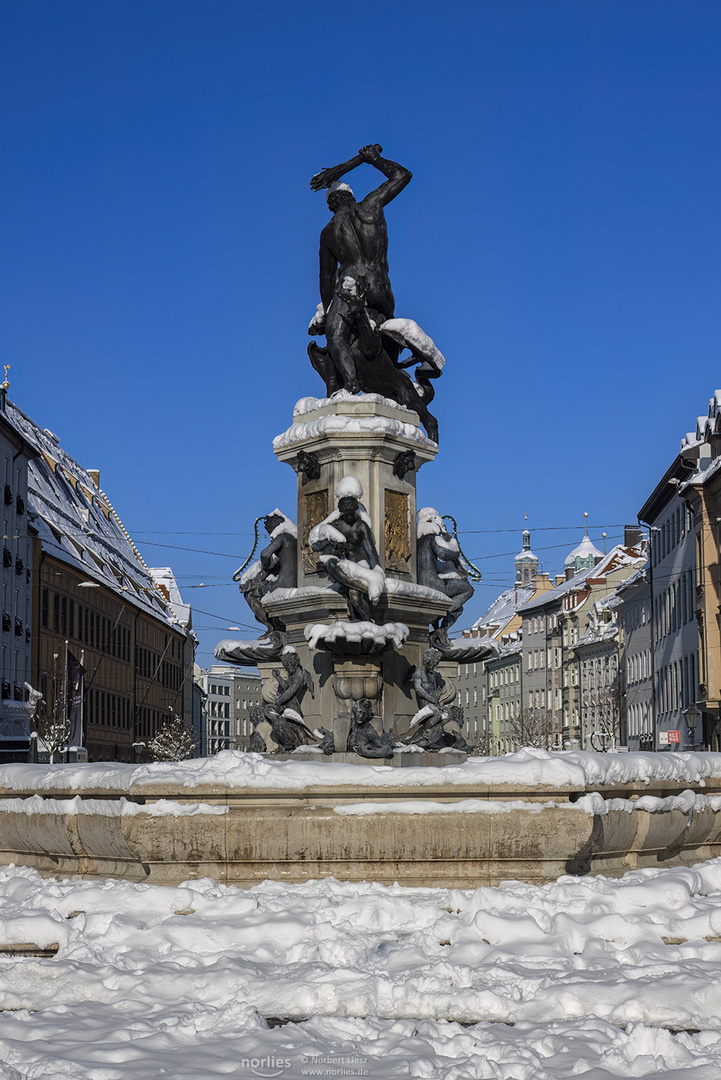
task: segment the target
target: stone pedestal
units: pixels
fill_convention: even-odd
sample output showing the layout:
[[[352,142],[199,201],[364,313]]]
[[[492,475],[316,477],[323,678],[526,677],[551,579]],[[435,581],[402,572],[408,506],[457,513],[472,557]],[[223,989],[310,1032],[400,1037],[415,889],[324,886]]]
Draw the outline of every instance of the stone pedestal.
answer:
[[[292,425],[274,440],[273,449],[279,460],[287,463],[297,472],[297,587],[265,592],[262,603],[266,613],[283,630],[277,641],[221,642],[215,654],[231,662],[257,664],[264,682],[263,697],[267,703],[275,702],[277,686],[272,670],[280,667],[282,646],[292,646],[313,681],[313,695],[306,692],[301,703],[304,722],[312,730],[332,730],[337,760],[345,758],[354,702],[367,697],[383,728],[399,738],[408,731],[418,707],[411,677],[429,643],[429,626],[445,616],[453,602],[445,593],[417,584],[416,475],[422,465],[434,459],[439,449],[421,429],[418,414],[375,394],[351,395],[344,391],[330,399],[305,398],[296,404]],[[362,486],[362,503],[370,522],[386,586],[371,611],[372,624],[352,619],[341,586],[330,580],[319,557],[309,544],[310,531],[337,509],[336,488],[350,476]],[[450,657],[440,670],[448,688],[443,704],[452,703],[458,660]],[[422,754],[424,764],[450,764],[452,754]],[[414,754],[405,750],[394,764],[412,763]]]
[[[445,614],[451,602],[442,594],[416,586],[416,475],[419,467],[435,458],[439,448],[422,432],[417,414],[377,395],[353,396],[344,392],[331,399],[304,398],[295,407],[293,425],[273,441],[275,455],[295,469],[298,479],[298,591],[291,596],[269,594],[265,600],[266,611],[286,625],[288,643],[297,649],[304,667],[312,672],[316,686],[315,699],[304,698],[304,717],[308,726],[332,728],[339,751],[345,749],[353,701],[368,696],[386,728],[401,736],[407,730],[417,709],[410,679],[424,649],[428,647],[428,622]],[[388,590],[373,612],[375,623],[404,623],[409,632],[402,649],[388,648],[375,656],[355,656],[308,648],[304,629],[314,623],[330,623],[348,618],[344,597],[330,583],[318,558],[307,541],[311,530],[336,508],[335,487],[346,476],[354,476],[363,486],[363,505],[369,515]]]
[[[435,458],[439,447],[422,432],[417,414],[376,395],[353,396],[344,392],[331,399],[302,399],[296,406],[293,425],[274,440],[274,451],[278,459],[289,464],[298,472],[298,587],[322,583],[317,555],[310,550],[307,539],[311,529],[335,509],[334,487],[347,475],[356,477],[363,486],[363,502],[372,522],[380,559],[386,575],[410,582],[416,581],[416,472],[425,463]],[[314,456],[319,476],[298,471],[300,452]]]

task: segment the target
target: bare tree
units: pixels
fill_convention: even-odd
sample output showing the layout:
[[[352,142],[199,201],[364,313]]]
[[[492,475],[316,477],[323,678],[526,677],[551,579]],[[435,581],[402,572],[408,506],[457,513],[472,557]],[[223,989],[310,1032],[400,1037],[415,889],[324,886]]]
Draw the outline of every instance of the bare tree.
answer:
[[[616,679],[613,684],[589,689],[584,694],[584,699],[590,743],[595,750],[600,751],[614,748],[620,740],[621,721],[619,691]]]
[[[485,757],[493,755],[493,743],[491,731],[483,730],[472,740],[470,752],[472,756],[483,756]]]
[[[36,728],[41,741],[47,749],[50,763],[53,764],[59,756],[63,755],[67,748],[70,739],[71,729],[70,721],[62,716],[58,698],[54,701],[52,706],[49,710],[46,703],[42,698],[36,708],[33,724]]]
[[[535,747],[549,750],[554,745],[556,738],[556,733],[553,726],[552,718],[545,708],[535,707],[530,707],[521,711],[519,715],[511,719],[509,726],[511,738],[518,747]]]
[[[179,761],[191,758],[197,744],[192,733],[186,726],[181,718],[170,709],[168,718],[153,739],[149,741],[147,749],[152,761]]]

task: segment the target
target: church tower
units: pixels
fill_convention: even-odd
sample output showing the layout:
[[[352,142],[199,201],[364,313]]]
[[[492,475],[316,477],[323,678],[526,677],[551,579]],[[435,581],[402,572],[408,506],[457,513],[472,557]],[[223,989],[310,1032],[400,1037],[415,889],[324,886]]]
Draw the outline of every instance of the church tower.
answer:
[[[530,532],[527,528],[523,530],[522,539],[522,551],[515,557],[516,579],[516,585],[528,585],[532,584],[538,572],[539,560],[531,550],[530,543]]]

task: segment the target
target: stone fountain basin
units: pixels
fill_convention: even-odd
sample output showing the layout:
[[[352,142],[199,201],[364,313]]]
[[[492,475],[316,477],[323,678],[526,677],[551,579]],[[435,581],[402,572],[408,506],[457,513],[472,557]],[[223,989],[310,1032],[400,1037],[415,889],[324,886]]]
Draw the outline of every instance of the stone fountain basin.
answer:
[[[673,755],[700,761],[706,778],[677,769],[675,777],[618,778],[628,762],[612,762],[605,775],[583,783],[566,764],[613,755],[545,754],[562,783],[520,778],[512,756],[438,769],[395,769],[382,766],[271,761],[259,756],[226,751],[215,758],[160,766],[103,765],[51,766],[5,765],[0,772],[0,864],[28,865],[52,876],[113,877],[168,885],[204,876],[245,888],[266,879],[298,882],[330,876],[341,880],[468,888],[515,879],[536,883],[552,881],[563,874],[601,873],[615,877],[638,867],[688,864],[721,855],[721,765],[708,761],[721,755]],[[660,759],[669,771],[671,755],[641,754],[623,758]],[[505,773],[517,782],[498,780]]]

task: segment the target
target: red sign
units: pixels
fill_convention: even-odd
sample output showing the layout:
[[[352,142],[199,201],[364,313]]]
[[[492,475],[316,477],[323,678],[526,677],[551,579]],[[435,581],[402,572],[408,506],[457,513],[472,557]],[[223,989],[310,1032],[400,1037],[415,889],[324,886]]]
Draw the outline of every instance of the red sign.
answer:
[[[669,730],[667,734],[669,743],[680,743],[680,730]]]

